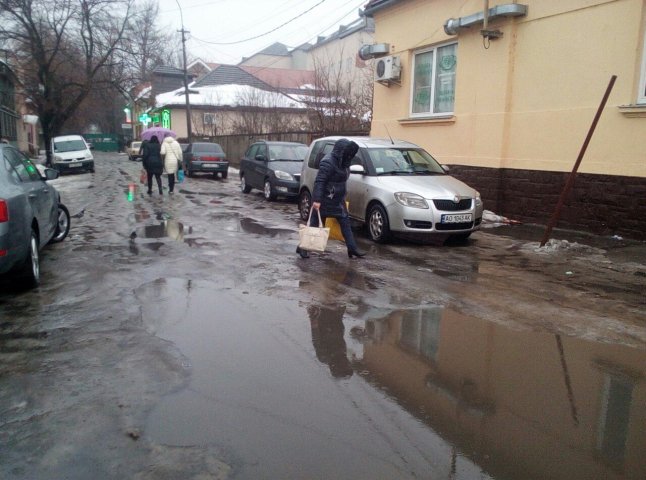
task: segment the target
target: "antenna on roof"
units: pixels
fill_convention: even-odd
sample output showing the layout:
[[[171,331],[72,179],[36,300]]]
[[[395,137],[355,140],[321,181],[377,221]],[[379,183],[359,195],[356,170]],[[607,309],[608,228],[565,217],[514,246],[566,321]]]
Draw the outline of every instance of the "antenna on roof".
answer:
[[[392,136],[390,134],[386,124],[384,124],[384,126],[387,132],[390,139],[392,145],[394,145],[394,142]]]

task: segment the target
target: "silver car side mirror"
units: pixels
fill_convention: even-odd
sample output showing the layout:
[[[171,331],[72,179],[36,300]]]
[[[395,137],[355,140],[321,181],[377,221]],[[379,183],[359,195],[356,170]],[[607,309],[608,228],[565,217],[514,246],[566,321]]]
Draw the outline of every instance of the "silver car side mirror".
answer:
[[[354,164],[356,165],[352,165],[349,167],[350,173],[360,174],[365,175],[365,170],[363,166],[358,164]]]
[[[441,165],[442,169],[446,172],[449,172],[450,171],[450,167],[447,165],[443,164]]]

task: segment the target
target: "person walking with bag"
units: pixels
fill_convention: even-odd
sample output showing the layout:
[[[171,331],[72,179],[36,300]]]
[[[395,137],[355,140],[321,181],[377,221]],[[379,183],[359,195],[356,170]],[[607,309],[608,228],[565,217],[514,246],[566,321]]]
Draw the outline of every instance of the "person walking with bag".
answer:
[[[169,136],[163,140],[160,152],[164,162],[164,171],[167,175],[168,179],[169,194],[174,193],[175,175],[181,167],[183,158],[182,150],[180,144],[173,137]]]
[[[333,217],[339,222],[349,258],[355,257],[360,258],[367,254],[359,250],[353,235],[345,201],[346,193],[346,183],[349,177],[349,167],[359,148],[355,142],[343,138],[336,141],[331,153],[324,156],[320,163],[319,169],[314,184],[312,200],[312,209],[318,210],[324,225],[326,217]],[[309,253],[297,246],[297,253],[303,258],[309,258]],[[318,225],[318,216],[312,216],[312,224]]]
[[[154,176],[159,190],[159,195],[163,195],[161,176],[163,169],[163,164],[160,151],[162,150],[157,136],[152,136],[151,140],[145,145],[143,152],[142,163],[147,173],[147,181],[148,189],[147,194],[152,195],[152,182]]]

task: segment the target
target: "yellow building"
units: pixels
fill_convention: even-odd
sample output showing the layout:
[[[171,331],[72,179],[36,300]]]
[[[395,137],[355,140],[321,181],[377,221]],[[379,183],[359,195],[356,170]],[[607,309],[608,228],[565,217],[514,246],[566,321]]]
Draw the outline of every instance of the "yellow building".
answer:
[[[488,210],[527,222],[547,223],[553,213],[566,180],[580,152],[613,75],[618,76],[580,166],[575,185],[565,205],[559,226],[586,230],[604,234],[615,233],[646,239],[646,56],[645,39],[646,3],[642,0],[527,0],[522,2],[470,0],[370,0],[363,13],[375,19],[375,43],[388,45],[387,56],[377,57],[379,81],[375,82],[372,136],[393,136],[417,143],[433,154],[441,163],[450,165],[452,173],[480,190]]]

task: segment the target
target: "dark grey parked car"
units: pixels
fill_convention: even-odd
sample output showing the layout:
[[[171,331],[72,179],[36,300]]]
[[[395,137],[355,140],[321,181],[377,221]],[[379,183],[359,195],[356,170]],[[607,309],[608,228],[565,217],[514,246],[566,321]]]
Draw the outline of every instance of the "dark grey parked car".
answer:
[[[254,188],[262,190],[265,198],[269,200],[275,200],[278,196],[291,197],[297,197],[299,193],[299,183],[302,164],[308,150],[307,146],[301,143],[289,142],[259,141],[250,146],[241,160],[239,173],[241,182],[241,189],[243,193],[248,193]]]
[[[46,181],[58,178],[59,173],[53,169],[43,169],[43,176],[29,158],[10,145],[0,143],[0,276],[15,278],[24,286],[29,287],[37,286],[40,280],[39,252],[46,244],[63,240],[69,231],[70,223],[69,211],[60,203],[60,193]]]
[[[189,144],[183,154],[183,160],[184,168],[189,177],[193,177],[195,172],[205,172],[212,173],[215,178],[219,173],[223,179],[227,179],[229,163],[225,153],[219,144],[210,142],[194,142]]]

